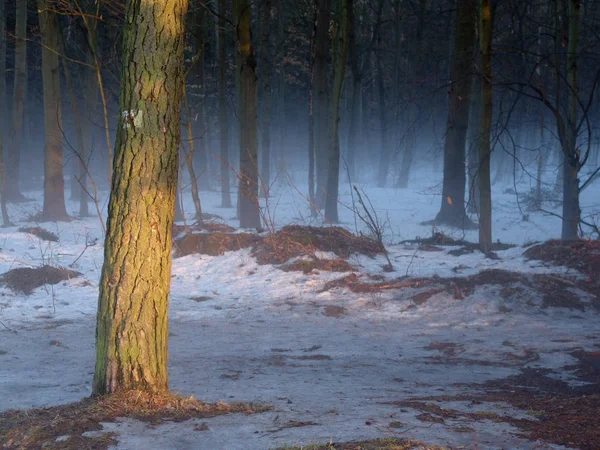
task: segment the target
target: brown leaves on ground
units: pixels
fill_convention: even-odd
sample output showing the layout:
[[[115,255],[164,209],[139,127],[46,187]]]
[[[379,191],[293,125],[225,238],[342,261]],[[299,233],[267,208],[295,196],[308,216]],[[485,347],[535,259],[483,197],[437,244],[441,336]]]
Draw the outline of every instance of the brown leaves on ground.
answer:
[[[347,258],[354,253],[362,254],[372,257],[383,253],[383,248],[374,240],[365,236],[357,236],[341,227],[316,227],[292,225],[284,227],[279,231],[270,234],[254,246],[253,253],[259,264],[281,264],[294,257],[313,255],[318,251],[335,253],[339,258]]]
[[[300,447],[285,447],[286,450],[448,450],[444,447],[428,445],[421,442],[410,440],[390,438],[384,438],[375,440],[361,441],[357,441],[342,443],[335,443],[308,445]]]
[[[54,285],[67,280],[81,276],[80,272],[74,271],[59,267],[45,265],[37,268],[17,268],[0,275],[0,283],[5,285],[14,291],[29,295],[37,288],[46,284]]]
[[[600,240],[589,240],[569,241],[551,240],[542,244],[536,245],[528,249],[523,255],[529,259],[539,260],[557,265],[561,265],[578,270],[589,277],[588,282],[592,288],[600,289]]]
[[[3,449],[36,449],[40,448],[63,449],[105,449],[116,443],[111,433],[95,433],[85,437],[83,433],[102,430],[101,422],[111,422],[118,418],[131,418],[156,424],[166,421],[183,421],[195,418],[206,418],[229,413],[257,413],[269,410],[270,406],[260,406],[244,403],[227,404],[223,403],[211,404],[200,402],[192,398],[184,398],[171,393],[157,394],[149,394],[138,391],[129,391],[109,396],[85,399],[75,403],[26,411],[10,410],[0,414],[0,443]]]
[[[577,364],[565,368],[574,372],[579,381],[587,383],[571,387],[565,382],[558,379],[549,369],[522,368],[519,375],[472,385],[480,394],[449,396],[439,396],[423,397],[386,403],[402,408],[412,408],[421,413],[416,417],[425,422],[445,423],[454,428],[457,422],[474,422],[488,420],[507,423],[519,429],[523,438],[586,450],[595,450],[600,448],[600,428],[597,423],[597,419],[600,415],[600,352],[589,352],[578,350],[571,353],[577,360]],[[485,411],[486,404],[496,407],[503,402],[527,414],[530,418],[513,418],[510,411]],[[466,409],[460,410],[445,406],[446,402],[465,402]]]
[[[235,233],[231,227],[215,222],[204,222],[204,224],[190,227],[174,226],[174,240],[175,256],[179,257],[191,254],[202,254],[218,256],[226,252],[252,247],[252,254],[259,264],[283,264],[293,258],[302,258],[279,267],[283,270],[309,273],[315,270],[320,271],[348,272],[355,271],[354,267],[345,260],[353,253],[364,254],[371,257],[383,253],[383,248],[374,240],[364,236],[357,236],[340,227],[287,226],[278,231],[265,236],[248,233]],[[321,259],[316,256],[317,251],[334,253],[339,258]]]
[[[555,307],[576,310],[584,310],[585,306],[580,297],[574,290],[578,289],[594,296],[594,291],[589,288],[589,284],[573,279],[566,278],[553,274],[529,274],[498,269],[483,270],[475,275],[465,277],[443,278],[438,277],[424,278],[417,278],[403,277],[393,280],[383,280],[376,276],[362,276],[354,273],[342,278],[326,283],[322,289],[323,292],[335,288],[346,288],[355,293],[374,293],[397,289],[404,289],[409,288],[422,290],[413,295],[412,300],[416,305],[420,305],[436,294],[446,293],[459,301],[473,294],[478,287],[493,285],[501,286],[500,295],[508,299],[528,301],[523,293],[527,289],[537,292],[542,298],[542,308]],[[600,298],[591,304],[600,309]]]
[[[219,256],[228,251],[234,251],[250,247],[252,243],[262,239],[258,236],[250,233],[236,233],[213,232],[209,233],[187,233],[175,239],[174,244],[175,252],[174,257],[180,257],[192,254],[201,254],[213,256]]]
[[[26,233],[34,235],[43,240],[51,242],[58,242],[60,238],[56,234],[45,229],[41,227],[23,227],[18,229],[19,232]]]

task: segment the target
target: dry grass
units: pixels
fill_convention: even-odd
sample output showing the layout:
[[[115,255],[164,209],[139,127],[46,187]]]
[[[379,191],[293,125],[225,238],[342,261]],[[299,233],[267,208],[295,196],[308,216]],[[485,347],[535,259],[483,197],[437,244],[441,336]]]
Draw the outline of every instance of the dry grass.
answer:
[[[109,396],[85,399],[76,403],[32,410],[10,410],[0,414],[0,446],[4,449],[60,449],[64,450],[87,449],[100,450],[116,443],[111,433],[95,433],[88,437],[83,433],[102,430],[101,422],[110,422],[123,417],[149,422],[154,425],[167,421],[174,421],[178,422],[196,418],[206,418],[229,413],[257,413],[269,410],[270,406],[241,403],[227,403],[207,404],[191,398],[184,398],[171,393],[157,394],[149,394],[138,391],[129,391]],[[65,436],[69,437],[57,442],[57,438]]]

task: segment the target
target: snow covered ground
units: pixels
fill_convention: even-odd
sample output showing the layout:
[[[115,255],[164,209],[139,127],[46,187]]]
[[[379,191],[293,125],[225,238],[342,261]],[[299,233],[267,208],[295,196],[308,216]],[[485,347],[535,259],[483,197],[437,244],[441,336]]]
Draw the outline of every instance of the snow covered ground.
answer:
[[[420,410],[393,404],[418,397],[455,396],[486,391],[478,384],[519,374],[522,368],[543,368],[574,386],[582,383],[567,367],[576,363],[572,349],[597,350],[600,345],[600,323],[597,311],[542,307],[541,299],[527,292],[513,298],[499,295],[499,286],[481,286],[462,300],[442,291],[418,306],[413,300],[416,289],[390,290],[380,293],[355,294],[341,287],[321,292],[325,283],[349,274],[285,272],[271,265],[258,265],[247,249],[218,256],[192,255],[174,260],[170,312],[170,382],[172,390],[207,401],[247,401],[273,404],[274,411],[250,416],[230,415],[203,420],[202,432],[193,430],[196,423],[168,423],[155,428],[129,419],[105,425],[105,429],[118,432],[119,448],[202,449],[266,449],[286,445],[361,439],[387,436],[419,439],[432,444],[481,449],[563,447],[524,439],[517,428],[498,420],[447,419],[444,424],[419,420]],[[52,286],[40,287],[27,297],[0,287],[0,410],[46,406],[74,401],[89,395],[93,376],[95,315],[103,249],[98,217],[64,223],[39,224],[59,235],[59,242],[50,243],[11,228],[0,230],[0,274],[17,267],[61,266],[82,272],[83,276]],[[489,268],[523,272],[578,275],[571,270],[523,259],[524,243],[560,237],[560,219],[531,211],[525,222],[508,185],[494,190],[494,239],[520,245],[498,253],[500,260],[485,259],[479,252],[458,257],[442,252],[420,252],[416,245],[398,242],[440,231],[451,237],[477,241],[477,231],[437,229],[419,223],[434,218],[439,208],[441,187],[424,175],[411,190],[364,188],[382,218],[388,221],[386,237],[395,272],[383,273],[384,257],[353,256],[348,260],[363,274],[382,275],[388,279],[400,277],[464,277]],[[292,223],[311,224],[308,206],[296,187],[284,179],[274,191],[266,212],[277,227]],[[220,209],[219,193],[205,192],[201,195],[205,212],[222,215],[226,222],[236,227],[235,209]],[[598,185],[585,191],[582,202],[585,215],[600,210]],[[11,219],[22,221],[40,209],[40,201],[10,207]],[[517,418],[530,416],[503,403],[485,404],[486,411]],[[340,207],[342,225],[355,231],[355,220],[351,210]],[[458,402],[444,404],[454,409],[475,412],[483,406]],[[342,188],[341,203],[352,205],[349,186]],[[445,354],[441,344],[449,344],[455,350]],[[68,204],[73,215],[77,204]],[[184,210],[191,215],[191,201]]]

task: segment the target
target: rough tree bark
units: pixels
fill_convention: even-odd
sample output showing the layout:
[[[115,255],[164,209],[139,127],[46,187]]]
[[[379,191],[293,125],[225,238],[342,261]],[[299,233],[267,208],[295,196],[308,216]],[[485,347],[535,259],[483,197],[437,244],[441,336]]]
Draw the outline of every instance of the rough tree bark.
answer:
[[[22,202],[27,200],[20,191],[19,183],[20,179],[19,173],[20,169],[20,150],[23,130],[24,108],[26,96],[27,82],[27,47],[26,43],[27,33],[27,0],[17,0],[16,5],[15,40],[15,57],[13,95],[12,124],[10,132],[10,148],[8,149],[6,161],[6,173],[7,177],[6,188],[6,197],[8,202]]]
[[[65,203],[64,188],[63,163],[62,116],[60,97],[60,65],[58,51],[60,47],[58,18],[55,12],[55,6],[51,0],[38,0],[40,27],[42,38],[42,65],[45,143],[44,162],[44,196],[42,216],[42,220],[56,221],[68,219]]]
[[[477,0],[457,0],[456,23],[454,51],[450,77],[451,82],[449,100],[449,106],[444,149],[444,170],[441,208],[435,220],[436,223],[459,227],[472,227],[472,223],[466,215],[464,203],[466,178],[465,163],[465,145],[470,105],[470,96],[472,73],[472,62],[476,22],[474,15]]]
[[[479,45],[481,65],[481,117],[479,143],[479,188],[480,196],[478,204],[479,208],[479,243],[481,250],[485,253],[491,252],[492,240],[492,214],[490,172],[490,160],[491,154],[490,141],[492,117],[492,58],[491,51],[492,29],[492,15],[491,0],[480,0],[479,25]]]
[[[151,392],[161,392],[168,389],[167,361],[168,353],[168,302],[170,290],[172,233],[178,166],[178,148],[180,141],[180,117],[183,82],[183,54],[187,0],[129,0],[126,5],[123,40],[123,62],[121,71],[120,114],[118,125],[103,266],[101,279],[96,334],[96,364],[93,394],[98,395],[136,389]]]
[[[234,17],[237,28],[236,32],[237,40],[237,75],[239,79],[239,90],[238,107],[240,115],[240,165],[238,195],[240,228],[261,228],[258,189],[257,128],[257,87],[256,64],[252,43],[251,26],[251,10],[249,0],[234,0]]]
[[[218,38],[218,70],[219,74],[218,83],[218,100],[220,139],[220,156],[221,162],[220,167],[221,189],[221,207],[228,208],[232,207],[230,188],[229,140],[229,129],[228,110],[226,94],[227,90],[227,74],[226,47],[227,49],[225,28],[226,24],[225,16],[227,12],[226,4],[226,0],[219,0]]]
[[[336,14],[334,32],[334,43],[333,54],[334,76],[332,90],[329,141],[328,176],[327,193],[325,209],[325,219],[334,224],[338,222],[338,200],[339,178],[340,154],[339,136],[340,104],[346,70],[346,66],[348,51],[348,44],[350,28],[349,15],[349,3],[354,0],[336,0]]]

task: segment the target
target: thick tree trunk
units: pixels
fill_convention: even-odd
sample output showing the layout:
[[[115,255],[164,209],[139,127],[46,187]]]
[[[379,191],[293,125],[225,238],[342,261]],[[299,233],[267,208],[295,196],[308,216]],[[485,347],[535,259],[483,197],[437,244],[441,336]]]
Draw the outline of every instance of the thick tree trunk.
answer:
[[[491,153],[490,142],[492,115],[492,58],[491,51],[492,29],[492,15],[491,0],[480,0],[479,39],[479,46],[481,58],[481,97],[482,101],[481,112],[481,127],[479,144],[479,189],[480,193],[479,204],[479,243],[481,250],[485,253],[491,251],[492,241],[492,214],[490,172],[490,161]]]
[[[57,15],[54,11],[55,6],[48,0],[38,0],[38,5],[43,48],[42,49],[42,68],[45,140],[44,177],[44,197],[42,219],[52,221],[67,220],[68,216],[65,205],[63,166],[62,118],[60,96],[60,65],[57,51],[60,47],[59,42],[59,28]]]
[[[120,115],[118,126],[103,266],[101,278],[96,336],[97,355],[93,394],[98,395],[135,389],[151,392],[168,390],[167,360],[168,356],[168,303],[170,291],[172,234],[178,167],[178,148],[180,141],[180,117],[183,82],[183,54],[187,0],[129,0],[126,8],[123,41],[123,61],[121,73]]]
[[[325,205],[325,200],[327,193],[329,124],[328,103],[328,89],[326,60],[329,52],[329,28],[331,0],[317,0],[318,10],[315,43],[314,78],[314,91],[313,96],[314,106],[313,110],[314,126],[314,141],[316,168],[316,183],[315,204],[318,209],[322,209]]]
[[[6,193],[7,201],[12,202],[21,202],[26,200],[20,191],[19,183],[20,179],[20,154],[23,130],[24,108],[26,96],[27,82],[27,47],[26,43],[27,33],[27,0],[17,0],[16,5],[15,40],[15,57],[13,95],[12,126],[10,136],[10,147],[7,154],[6,167],[7,182],[6,185]]]
[[[220,167],[221,189],[221,207],[226,208],[231,208],[232,204],[230,190],[230,171],[231,169],[229,159],[229,130],[228,111],[226,93],[227,89],[226,50],[226,35],[225,31],[226,23],[225,16],[227,12],[226,4],[226,0],[219,0],[218,41],[218,69],[219,73],[218,84],[218,100],[220,139],[220,156],[221,162]]]
[[[334,76],[331,103],[331,109],[329,143],[328,174],[327,194],[325,212],[325,218],[331,223],[338,223],[338,201],[339,179],[340,153],[339,137],[340,103],[344,82],[348,49],[348,44],[350,27],[348,5],[352,0],[336,0],[336,16],[334,54],[333,62],[334,66]]]
[[[252,45],[251,26],[251,12],[249,0],[234,0],[234,17],[237,27],[237,72],[239,79],[239,92],[238,105],[240,117],[240,165],[238,195],[240,228],[261,228],[258,186],[257,129],[257,87],[256,62]]]
[[[569,38],[567,54],[568,113],[564,136],[562,140],[562,148],[564,156],[563,171],[563,190],[562,231],[561,236],[563,240],[576,240],[579,236],[578,230],[581,212],[579,202],[579,181],[578,176],[581,165],[580,153],[577,147],[578,96],[578,61],[579,27],[581,0],[569,0],[568,9]]]
[[[466,215],[464,204],[466,179],[465,162],[465,145],[469,114],[473,51],[476,22],[474,15],[476,4],[475,0],[459,0],[457,4],[454,52],[451,70],[451,81],[447,128],[444,149],[444,172],[441,208],[435,222],[461,228],[473,226],[470,220]]]

